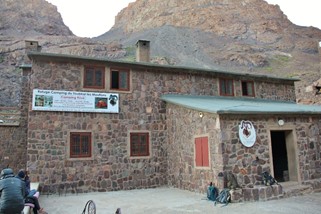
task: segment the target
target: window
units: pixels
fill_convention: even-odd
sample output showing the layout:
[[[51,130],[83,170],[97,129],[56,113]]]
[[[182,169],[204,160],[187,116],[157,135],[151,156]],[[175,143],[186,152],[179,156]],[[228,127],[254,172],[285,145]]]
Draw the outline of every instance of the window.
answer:
[[[128,91],[129,89],[129,70],[121,69],[116,69],[112,68],[111,71],[111,89],[117,90],[121,90]]]
[[[133,157],[142,156],[149,156],[149,133],[130,133],[130,156],[135,156]]]
[[[220,79],[220,95],[223,96],[234,96],[234,92],[233,81],[232,79]]]
[[[72,132],[74,133],[70,133],[70,158],[80,158],[91,157],[91,145],[92,147],[91,138],[91,133],[89,132]]]
[[[242,88],[242,95],[245,96],[250,96],[254,97],[255,96],[254,89],[254,82],[252,81],[243,81],[241,82]]]
[[[105,88],[105,69],[104,67],[90,66],[86,66],[84,72],[84,88],[103,89]]]
[[[195,138],[195,159],[196,167],[209,167],[209,156],[208,141],[208,137],[198,137],[200,138]]]

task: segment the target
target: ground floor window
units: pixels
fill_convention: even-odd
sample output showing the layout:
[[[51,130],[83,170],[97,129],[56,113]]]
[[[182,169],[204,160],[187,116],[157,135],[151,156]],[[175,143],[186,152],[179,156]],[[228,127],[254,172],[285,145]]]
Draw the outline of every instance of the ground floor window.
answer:
[[[92,151],[91,132],[71,132],[70,135],[70,158],[87,158],[92,156]]]
[[[147,132],[133,132],[131,133],[130,134],[130,156],[133,157],[149,156],[150,154],[149,149],[150,145],[149,140],[149,133]]]
[[[195,138],[195,161],[196,167],[209,167],[209,154],[208,141],[208,137],[197,137],[199,138]]]

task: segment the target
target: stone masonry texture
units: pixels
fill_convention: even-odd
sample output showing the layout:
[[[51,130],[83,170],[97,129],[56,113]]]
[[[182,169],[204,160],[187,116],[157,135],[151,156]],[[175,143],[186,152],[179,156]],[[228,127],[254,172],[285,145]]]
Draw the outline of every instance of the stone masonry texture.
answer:
[[[220,115],[205,113],[201,119],[198,111],[168,104],[160,100],[162,94],[175,94],[219,96],[218,82],[219,78],[234,78],[234,89],[236,98],[241,96],[241,84],[239,80],[251,80],[255,82],[255,94],[257,98],[276,100],[295,101],[294,85],[286,81],[278,80],[263,80],[252,76],[235,78],[232,74],[188,71],[174,71],[170,69],[144,68],[132,68],[127,65],[112,65],[100,61],[80,60],[71,62],[65,61],[48,61],[34,60],[31,72],[25,76],[29,83],[24,85],[24,97],[22,113],[28,127],[27,138],[27,167],[31,174],[32,181],[39,181],[43,192],[58,191],[82,192],[126,190],[140,188],[149,188],[168,185],[192,191],[204,192],[210,180],[222,189],[227,183],[219,174],[231,171],[235,174],[239,183],[244,189],[235,200],[252,200],[279,197],[279,194],[270,194],[267,189],[255,188],[261,184],[261,171],[269,169],[269,130],[276,126],[277,117],[283,116],[288,128],[295,131],[299,150],[299,172],[302,180],[320,179],[320,151],[318,155],[315,150],[320,148],[319,134],[320,120],[316,117],[269,115],[264,116]],[[78,112],[55,112],[35,111],[31,110],[32,89],[76,91],[89,91],[82,88],[82,74],[84,65],[105,65],[107,71],[113,66],[122,67],[131,69],[130,92],[115,91],[120,95],[118,114],[110,114]],[[74,131],[92,131],[93,141],[93,158],[89,160],[69,159],[68,142],[69,134]],[[130,131],[149,131],[151,154],[148,158],[134,158],[129,156],[129,135]],[[195,167],[194,146],[194,136],[209,136],[210,168],[204,169]],[[258,136],[255,145],[251,148],[244,148],[238,139],[238,125],[241,120],[252,120]],[[93,90],[93,92],[111,92],[107,90]]]

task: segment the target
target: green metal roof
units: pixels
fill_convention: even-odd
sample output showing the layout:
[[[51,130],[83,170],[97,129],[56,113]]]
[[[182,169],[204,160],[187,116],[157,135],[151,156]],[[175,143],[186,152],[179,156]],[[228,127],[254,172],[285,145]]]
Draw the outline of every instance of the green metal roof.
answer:
[[[298,104],[294,102],[278,101],[259,99],[250,98],[228,97],[206,96],[198,96],[182,95],[168,94],[161,97],[163,101],[199,111],[201,111],[219,114],[321,114],[321,106],[317,105],[304,105]]]

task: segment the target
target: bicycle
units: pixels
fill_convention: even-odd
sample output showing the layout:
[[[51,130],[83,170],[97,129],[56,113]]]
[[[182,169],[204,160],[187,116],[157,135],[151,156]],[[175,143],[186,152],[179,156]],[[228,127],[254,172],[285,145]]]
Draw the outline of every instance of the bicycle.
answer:
[[[87,202],[83,210],[82,214],[96,214],[96,206],[94,202],[95,201],[90,200],[88,201]],[[87,213],[86,211],[87,208]]]

